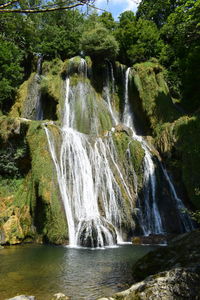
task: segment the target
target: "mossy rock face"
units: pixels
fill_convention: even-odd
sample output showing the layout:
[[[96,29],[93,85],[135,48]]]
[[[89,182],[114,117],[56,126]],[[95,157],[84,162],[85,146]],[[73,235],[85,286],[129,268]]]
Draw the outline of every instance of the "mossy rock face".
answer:
[[[59,116],[59,111],[57,111],[57,106],[58,102],[62,100],[63,94],[63,81],[61,77],[61,72],[63,61],[56,59],[50,62],[46,61],[43,62],[43,70],[41,75],[34,73],[31,74],[28,80],[23,83],[20,87],[17,94],[15,102],[9,114],[12,117],[19,117],[26,118],[32,120],[36,120],[39,118],[38,113],[38,106],[41,105],[43,112],[43,119],[57,120]]]
[[[52,160],[49,151],[47,139],[44,129],[40,122],[33,121],[29,121],[19,118],[9,118],[3,117],[0,121],[1,125],[0,136],[1,141],[0,156],[1,171],[0,194],[0,219],[1,237],[2,243],[14,244],[27,240],[37,240],[39,239],[44,241],[58,244],[66,242],[67,238],[67,229],[66,220],[63,207],[61,200],[56,178],[56,174]],[[9,155],[8,146],[12,147],[11,159],[5,160],[5,155]],[[59,138],[59,132],[56,131]]]
[[[144,150],[139,142],[131,138],[131,133],[128,128],[122,125],[118,125],[114,134],[113,135],[114,144],[115,144],[119,158],[119,163],[121,162],[122,166],[126,171],[127,169],[127,176],[128,176],[130,180],[132,176],[132,184],[130,185],[134,185],[134,175],[138,176],[137,177],[137,188],[135,185],[134,189],[136,190],[141,188],[143,184],[143,164],[144,154],[145,156]]]
[[[180,116],[180,114],[175,108],[173,104],[172,99],[170,96],[168,87],[164,78],[163,68],[157,63],[149,62],[134,65],[131,71],[132,79],[130,93],[131,93],[130,97],[131,101],[136,117],[142,125],[145,121],[151,128],[153,132],[157,127],[166,122],[170,122],[174,120]]]
[[[67,238],[67,228],[65,215],[57,183],[56,173],[52,159],[50,155],[49,148],[46,135],[44,129],[41,125],[34,121],[31,125],[27,134],[27,139],[29,144],[32,161],[31,179],[32,187],[32,195],[35,196],[31,203],[32,216],[34,220],[34,224],[38,233],[43,236],[44,240],[48,242],[60,244],[66,242]],[[59,139],[59,131],[56,131],[58,137]]]
[[[71,115],[72,124],[69,125],[74,128],[75,128],[80,132],[87,134],[97,135],[101,134],[106,131],[110,130],[112,126],[112,120],[107,105],[100,95],[96,93],[94,89],[91,85],[88,79],[84,78],[76,77],[78,76],[74,75],[70,79],[70,94],[69,99]]]
[[[200,129],[200,120],[199,116],[191,117],[186,116],[176,120],[175,122],[171,123],[167,123],[162,126],[160,130],[156,139],[156,143],[158,148],[164,157],[165,157],[168,164],[175,172],[179,178],[181,177],[186,189],[188,195],[190,199],[196,208],[200,209],[200,185],[199,181],[200,165],[200,142],[198,138],[199,133]]]

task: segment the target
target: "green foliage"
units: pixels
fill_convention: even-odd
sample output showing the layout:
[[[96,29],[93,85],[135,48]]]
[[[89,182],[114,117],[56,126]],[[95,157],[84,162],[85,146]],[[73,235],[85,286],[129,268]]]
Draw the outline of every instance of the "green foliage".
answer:
[[[194,212],[190,211],[187,210],[187,213],[189,213],[190,217],[199,224],[200,224],[200,211],[198,210]]]
[[[180,95],[183,99],[182,104],[189,113],[199,109],[199,98],[200,88],[198,83],[200,79],[200,66],[198,62],[200,59],[200,47],[199,42],[200,32],[199,28],[200,10],[200,1],[183,1],[176,8],[173,13],[170,14],[165,25],[162,27],[161,32],[163,38],[166,42],[166,46],[161,56],[161,62],[168,68],[171,75],[175,78],[175,91],[178,81],[181,92]]]
[[[104,12],[99,16],[98,20],[110,31],[114,31],[116,27],[116,23],[113,18],[111,13],[105,12]]]
[[[146,19],[151,20],[158,26],[160,27],[166,22],[167,18],[174,10],[180,1],[176,0],[147,0],[142,0],[140,3],[139,8],[138,6],[137,17],[139,18],[141,17]]]
[[[79,45],[79,41],[82,33],[83,27],[83,17],[77,9],[73,11],[62,11],[46,14],[42,18],[41,22],[43,27],[39,30],[40,43],[38,43],[36,47],[36,51],[45,55],[46,57],[51,58],[59,57],[65,59],[77,55],[80,49]]]
[[[22,53],[16,45],[15,45],[11,42],[5,41],[0,35],[0,92],[0,108],[2,108],[3,104],[6,106],[6,103],[2,103],[4,102],[11,99],[14,95],[16,88],[20,82],[22,78],[22,69],[20,65],[20,63],[22,59]]]
[[[94,28],[91,28],[83,33],[81,40],[81,47],[84,52],[88,55],[99,60],[101,60],[107,58],[111,59],[115,58],[118,53],[119,49],[118,44],[113,35],[109,33],[108,29],[105,28],[101,23],[97,23]]]
[[[151,21],[146,20],[142,19],[137,20],[132,12],[127,11],[120,15],[120,22],[115,34],[118,41],[120,45],[120,56],[119,54],[120,59],[123,63],[130,64],[147,60],[153,57],[158,57],[162,47],[162,42],[160,39],[160,35],[158,30],[155,24]]]
[[[192,113],[200,109],[199,101],[200,87],[199,83],[200,77],[200,64],[198,63],[200,59],[200,46],[199,42],[200,38],[199,22],[200,18],[200,1],[192,0],[161,0],[142,0],[139,6],[137,14],[137,18],[141,17],[148,20],[153,20],[157,24],[160,29],[160,35],[164,43],[161,48],[160,57],[160,61],[167,69],[167,78],[172,95],[177,98],[181,98],[181,103],[186,112]]]

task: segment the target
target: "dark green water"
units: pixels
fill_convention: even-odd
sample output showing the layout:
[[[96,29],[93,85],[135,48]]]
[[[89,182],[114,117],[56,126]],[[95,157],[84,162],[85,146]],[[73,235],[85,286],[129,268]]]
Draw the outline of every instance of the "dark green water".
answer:
[[[124,245],[117,248],[110,248],[103,250],[77,249],[62,247],[35,245],[27,246],[16,246],[5,248],[0,250],[0,300],[20,294],[36,295],[38,300],[49,300],[53,294],[61,292],[71,297],[72,300],[81,300],[85,299],[90,300],[96,299],[103,296],[108,296],[115,292],[125,289],[131,282],[131,268],[135,262],[154,247],[142,246]]]

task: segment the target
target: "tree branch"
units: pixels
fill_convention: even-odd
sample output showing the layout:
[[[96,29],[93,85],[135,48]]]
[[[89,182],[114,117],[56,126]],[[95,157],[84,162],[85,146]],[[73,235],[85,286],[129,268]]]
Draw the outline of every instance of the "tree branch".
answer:
[[[41,13],[54,11],[61,10],[71,9],[76,7],[81,6],[88,4],[93,1],[87,0],[80,0],[76,3],[70,5],[66,5],[60,6],[57,4],[53,7],[48,6],[26,9],[21,8],[5,9],[5,7],[11,6],[9,5],[19,2],[15,0],[14,0],[1,5],[0,6],[0,13],[28,13],[26,14],[33,13]]]
[[[10,1],[4,4],[2,4],[0,5],[0,9],[2,9],[13,4],[19,2],[16,0],[12,0],[14,1]]]

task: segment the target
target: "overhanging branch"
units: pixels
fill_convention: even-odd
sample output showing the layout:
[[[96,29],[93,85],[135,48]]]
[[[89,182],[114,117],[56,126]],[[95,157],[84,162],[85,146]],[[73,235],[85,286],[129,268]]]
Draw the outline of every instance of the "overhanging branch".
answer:
[[[60,10],[64,10],[71,9],[75,8],[79,6],[88,5],[94,8],[96,8],[93,6],[89,4],[94,2],[93,1],[87,0],[81,0],[73,4],[69,5],[63,5],[63,2],[62,5],[55,4],[55,6],[51,7],[51,4],[49,7],[48,5],[40,7],[31,8],[25,9],[27,8],[6,8],[11,5],[19,2],[15,0],[13,0],[1,5],[0,6],[0,13],[28,13],[26,14],[35,13],[39,13],[50,12]]]

